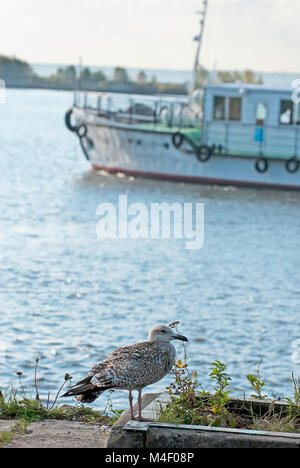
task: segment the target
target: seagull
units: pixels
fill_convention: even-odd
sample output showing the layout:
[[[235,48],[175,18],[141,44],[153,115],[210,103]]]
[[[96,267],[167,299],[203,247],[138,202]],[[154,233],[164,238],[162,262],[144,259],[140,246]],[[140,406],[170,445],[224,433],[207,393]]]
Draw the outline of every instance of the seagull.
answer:
[[[164,325],[157,325],[150,330],[147,341],[119,348],[108,354],[107,358],[92,368],[84,379],[80,381],[66,392],[62,397],[68,397],[75,396],[77,400],[82,403],[91,403],[101,395],[105,391],[111,389],[121,389],[129,391],[130,416],[132,420],[136,419],[142,421],[142,401],[141,397],[143,388],[154,383],[159,381],[169,373],[175,363],[176,354],[176,350],[171,341],[175,340],[188,341],[186,337],[177,333],[174,329]],[[135,418],[133,411],[133,400],[132,393],[133,389],[138,391],[138,417]]]

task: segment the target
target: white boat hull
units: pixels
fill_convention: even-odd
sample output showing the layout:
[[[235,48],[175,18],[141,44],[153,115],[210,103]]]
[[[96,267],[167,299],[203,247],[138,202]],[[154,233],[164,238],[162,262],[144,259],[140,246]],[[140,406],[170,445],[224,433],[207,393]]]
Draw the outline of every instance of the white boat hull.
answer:
[[[138,129],[132,125],[115,122],[89,113],[75,107],[74,112],[77,125],[85,124],[87,128],[87,134],[81,141],[83,149],[92,166],[96,170],[104,170],[115,173],[122,172],[126,174],[157,178],[228,185],[241,185],[261,187],[291,188],[300,189],[300,170],[295,173],[289,173],[285,166],[285,162],[281,160],[270,160],[268,170],[262,174],[255,169],[255,163],[258,158],[241,156],[235,156],[220,154],[213,155],[207,162],[200,162],[194,153],[182,151],[182,148],[176,149],[172,142],[172,132]]]

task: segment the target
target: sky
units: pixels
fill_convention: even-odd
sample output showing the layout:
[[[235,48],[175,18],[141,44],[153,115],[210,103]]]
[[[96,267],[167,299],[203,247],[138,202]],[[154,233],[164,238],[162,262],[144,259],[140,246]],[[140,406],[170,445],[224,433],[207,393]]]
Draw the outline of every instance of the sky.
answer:
[[[193,40],[199,29],[199,19],[195,12],[201,8],[202,0],[10,0],[1,2],[0,11],[0,54],[16,56],[32,63],[78,64],[80,56],[85,64],[104,66],[121,66],[139,68],[190,70],[193,66],[196,44]],[[248,68],[258,71],[300,72],[299,54],[300,50],[300,0],[209,0],[206,28],[204,35],[201,62],[207,69],[243,69]]]

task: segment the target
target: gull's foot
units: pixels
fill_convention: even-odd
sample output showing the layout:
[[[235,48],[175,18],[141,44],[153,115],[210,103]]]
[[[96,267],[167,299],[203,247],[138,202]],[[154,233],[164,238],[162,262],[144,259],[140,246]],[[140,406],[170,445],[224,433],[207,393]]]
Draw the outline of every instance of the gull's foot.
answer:
[[[153,419],[149,419],[141,417],[135,417],[130,419],[141,422],[153,422]]]

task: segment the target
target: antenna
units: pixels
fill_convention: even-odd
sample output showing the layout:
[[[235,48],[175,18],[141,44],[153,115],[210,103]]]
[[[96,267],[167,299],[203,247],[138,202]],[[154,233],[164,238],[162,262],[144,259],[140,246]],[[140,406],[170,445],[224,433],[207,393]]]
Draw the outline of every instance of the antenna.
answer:
[[[82,88],[82,74],[83,62],[82,57],[79,58],[78,69],[78,81],[77,86],[80,91]]]
[[[197,76],[197,73],[199,69],[200,59],[200,55],[205,24],[207,10],[208,4],[208,0],[203,0],[203,10],[196,13],[200,15],[200,28],[199,35],[197,35],[193,40],[198,42],[197,47],[195,61],[192,80],[191,93],[192,94],[195,88]]]

